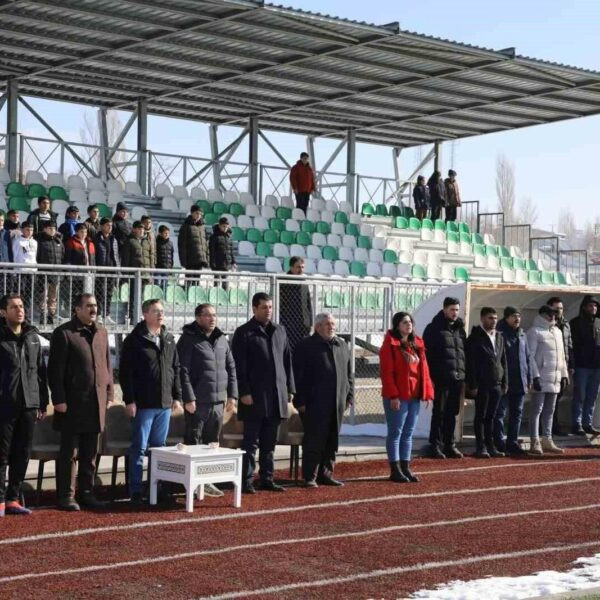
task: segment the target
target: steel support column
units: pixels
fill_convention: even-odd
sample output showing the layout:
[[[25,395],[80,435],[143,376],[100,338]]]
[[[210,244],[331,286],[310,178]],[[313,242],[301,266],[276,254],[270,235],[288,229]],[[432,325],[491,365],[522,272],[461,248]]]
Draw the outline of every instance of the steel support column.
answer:
[[[211,157],[213,169],[213,175],[214,189],[221,190],[220,166],[219,163],[218,138],[218,126],[215,124],[210,124],[209,129],[209,134],[211,153]]]
[[[148,179],[148,160],[147,137],[147,100],[139,100],[137,110],[137,149],[138,153],[137,158],[137,181],[141,188],[143,193],[151,194],[153,190],[147,189]]]
[[[101,146],[99,156],[99,177],[106,181],[109,178],[110,170],[109,171],[108,146],[107,113],[106,108],[99,108],[98,113],[98,125],[100,145]]]
[[[441,167],[442,155],[441,150],[442,142],[438,141],[434,143],[434,171],[440,171],[441,173]]]
[[[346,177],[346,201],[358,211],[358,197],[356,193],[356,133],[353,129],[349,129],[347,133],[347,142],[346,146],[347,150]]]
[[[259,129],[258,118],[250,116],[248,126],[248,139],[249,157],[248,159],[249,167],[248,190],[252,195],[256,203],[259,204],[258,193],[259,174],[258,151],[258,147]]]
[[[7,97],[6,152],[6,165],[11,180],[17,180],[18,129],[18,82],[10,79],[7,83],[6,93]]]

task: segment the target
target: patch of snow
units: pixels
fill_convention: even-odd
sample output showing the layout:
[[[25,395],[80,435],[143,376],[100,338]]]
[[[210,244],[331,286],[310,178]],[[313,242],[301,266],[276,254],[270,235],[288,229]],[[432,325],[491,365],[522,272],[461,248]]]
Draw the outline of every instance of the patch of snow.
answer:
[[[459,580],[440,585],[434,590],[419,590],[409,597],[431,600],[479,600],[486,597],[496,600],[513,600],[539,597],[593,588],[600,586],[600,553],[592,557],[580,558],[573,563],[575,567],[571,570],[566,572],[550,571],[543,571],[532,575],[516,577],[491,577],[464,582]]]

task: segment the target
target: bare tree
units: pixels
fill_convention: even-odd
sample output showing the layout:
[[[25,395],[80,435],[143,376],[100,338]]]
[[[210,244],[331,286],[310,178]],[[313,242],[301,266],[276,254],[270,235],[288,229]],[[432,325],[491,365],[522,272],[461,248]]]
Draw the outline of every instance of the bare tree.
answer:
[[[515,171],[513,163],[508,160],[506,156],[502,155],[498,155],[496,161],[496,189],[498,205],[498,210],[504,213],[504,222],[507,224],[512,224],[514,220],[516,199],[515,190]]]
[[[598,218],[596,218],[596,222],[587,221],[584,227],[584,235],[583,235],[585,250],[589,251],[588,252],[596,250],[597,242],[597,235],[596,235],[598,224]]]
[[[570,246],[574,250],[578,243],[577,227],[574,215],[571,209],[564,208],[559,211],[559,224],[560,232],[564,234],[566,240]]]
[[[532,226],[535,226],[538,220],[539,216],[538,210],[532,198],[526,195],[519,203],[515,220],[517,224],[528,224]]]

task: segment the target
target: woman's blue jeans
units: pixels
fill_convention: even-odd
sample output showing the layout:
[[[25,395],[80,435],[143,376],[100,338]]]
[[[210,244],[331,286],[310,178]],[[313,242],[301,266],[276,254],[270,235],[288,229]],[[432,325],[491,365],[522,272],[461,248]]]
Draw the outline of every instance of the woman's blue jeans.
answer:
[[[413,434],[416,425],[420,408],[420,399],[408,400],[400,400],[400,406],[399,410],[392,410],[390,407],[390,399],[384,399],[384,408],[387,425],[387,429],[386,448],[389,462],[396,462],[400,460],[407,461],[411,461],[412,443]]]

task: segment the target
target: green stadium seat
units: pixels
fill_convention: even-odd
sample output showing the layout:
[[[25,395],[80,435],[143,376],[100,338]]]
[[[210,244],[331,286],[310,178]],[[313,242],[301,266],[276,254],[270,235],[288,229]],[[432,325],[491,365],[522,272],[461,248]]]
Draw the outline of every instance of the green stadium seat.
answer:
[[[177,305],[185,305],[187,301],[187,295],[183,287],[176,285],[169,285],[166,290],[165,298],[167,303]]]
[[[500,258],[511,258],[510,250],[505,246],[499,244],[498,249],[498,253]]]
[[[163,290],[159,285],[148,284],[143,287],[142,300],[144,301],[153,299],[157,299],[162,300],[164,294]]]
[[[358,297],[358,304],[359,308],[369,310],[377,310],[377,297],[375,293],[371,292],[359,292]]]
[[[99,210],[99,214],[100,218],[110,218],[112,217],[112,213],[111,208],[107,205],[103,203],[98,203],[97,206]]]
[[[402,209],[403,208],[398,205],[391,205],[388,210],[389,214],[389,216],[394,217],[402,216]]]
[[[30,211],[30,199],[23,197],[10,197],[8,203],[8,208],[11,210],[23,211],[28,212]]]
[[[397,264],[398,262],[398,258],[397,253],[393,250],[389,249],[385,249],[383,253],[383,258],[385,263],[390,263]]]
[[[197,205],[205,215],[211,212],[212,212],[212,207],[211,203],[207,200],[197,200],[195,203],[196,207]]]
[[[464,222],[459,222],[458,226],[459,232],[460,233],[464,233],[471,234],[470,229],[468,224]]]
[[[242,228],[235,226],[233,227],[232,228],[232,241],[245,241],[246,239],[246,233]]]
[[[296,233],[296,243],[303,246],[307,246],[311,244],[312,241],[310,233],[303,231],[301,231]]]
[[[513,268],[519,270],[525,270],[527,269],[527,265],[525,260],[521,258],[515,257],[513,259]]]
[[[415,217],[411,217],[409,220],[409,229],[415,231],[419,231],[421,228],[421,221]]]
[[[456,222],[450,221],[449,220],[446,224],[446,231],[448,232],[452,232],[459,233],[459,230],[457,225]]]
[[[403,216],[399,216],[394,219],[394,228],[403,230],[404,229],[408,229],[409,225],[409,222],[407,218]]]
[[[6,188],[6,195],[10,197],[12,196],[17,197],[27,197],[27,191],[24,185],[16,181],[14,181],[7,184],[5,190]]]
[[[307,233],[311,234],[315,232],[316,230],[316,225],[313,221],[307,220],[305,220],[300,222],[300,230]]]
[[[489,245],[485,245],[485,250],[486,256],[489,256],[498,257],[499,253],[498,246],[491,245],[487,244]]]
[[[286,274],[290,269],[290,257],[283,257],[283,270]]]
[[[538,267],[537,263],[534,259],[530,258],[527,261],[526,266],[527,270],[532,271],[537,271]]]
[[[48,195],[51,200],[63,200],[68,201],[68,195],[66,190],[60,186],[51,186],[48,191]]]
[[[244,206],[238,203],[234,202],[235,203],[230,203],[228,209],[229,214],[230,214],[236,217],[240,216],[245,214],[245,210]]]
[[[217,201],[212,204],[211,208],[211,212],[216,215],[220,216],[222,214],[227,212],[227,206],[224,202],[218,201]]]
[[[402,207],[402,214],[405,218],[409,219],[415,216],[414,210],[410,207],[404,206],[406,207]]]
[[[348,216],[345,212],[341,211],[337,211],[335,214],[334,221],[337,223],[341,223],[345,225],[349,224],[348,223]]]
[[[430,231],[434,229],[434,224],[431,219],[427,218],[426,218],[421,221],[421,228]]]
[[[568,282],[566,277],[564,273],[562,272],[555,272],[554,275],[554,283],[557,285],[568,285]]]
[[[448,242],[457,243],[457,245],[460,241],[459,233],[455,232],[449,232],[446,234],[446,238]]]
[[[322,250],[322,255],[324,259],[333,261],[338,260],[338,250],[335,248],[331,246],[324,246]]]
[[[350,274],[357,277],[366,277],[366,268],[365,264],[359,261],[352,261],[349,266]]]
[[[500,257],[500,267],[503,269],[513,269],[513,259],[509,257]]]
[[[357,246],[360,248],[367,249],[371,249],[371,240],[368,236],[362,235],[360,235],[357,240]]]
[[[388,211],[388,210],[385,204],[377,204],[375,208],[375,215],[385,217],[389,216]]]
[[[272,246],[268,243],[263,241],[257,243],[256,248],[256,255],[262,257],[268,257],[272,256]]]
[[[295,232],[287,231],[285,230],[280,232],[280,242],[289,246],[290,245],[294,243],[295,243],[296,236]]]
[[[407,311],[408,309],[408,295],[405,293],[397,293],[394,297],[394,308],[398,310]]]
[[[267,243],[272,244],[276,243],[280,241],[280,233],[278,230],[274,229],[269,229],[271,230],[265,230],[263,233],[263,241]]]
[[[129,301],[129,283],[123,283],[120,288],[118,297],[120,302],[123,303],[128,303]]]
[[[276,208],[276,217],[285,221],[285,220],[291,218],[292,216],[292,209],[291,209],[287,207],[281,206]]]
[[[332,232],[331,231],[331,227],[329,223],[323,221],[319,221],[316,225],[316,230],[317,232],[322,234],[327,235]]]
[[[282,219],[278,218],[271,218],[269,221],[269,226],[271,230],[274,230],[281,231],[285,230],[285,223]]]
[[[554,273],[552,272],[546,271],[542,271],[541,274],[541,283],[545,285],[553,285],[554,283]]]
[[[351,235],[357,238],[360,234],[360,230],[357,224],[352,223],[348,223],[345,227],[345,232],[347,235]]]
[[[209,226],[213,226],[217,224],[220,218],[221,214],[211,213],[207,213],[209,214],[204,214],[204,221],[205,225]]]
[[[480,244],[485,244],[484,240],[482,235],[478,233],[473,233],[472,236],[473,243]]]
[[[234,306],[247,307],[249,299],[248,298],[248,294],[246,290],[241,288],[231,288],[229,291],[229,303]]]
[[[469,280],[469,274],[466,268],[457,266],[459,267],[455,267],[454,272],[454,276],[455,280],[464,282],[468,282]]]
[[[474,243],[472,247],[474,256],[475,255],[484,256],[486,256],[486,246],[483,244],[478,243]]]
[[[246,231],[246,240],[253,243],[257,243],[263,241],[263,234],[260,230],[253,228],[251,228]]]
[[[528,273],[528,277],[529,283],[536,284],[541,284],[542,280],[542,275],[540,271],[534,270],[529,270]]]
[[[472,242],[472,237],[470,233],[462,232],[459,233],[459,238],[460,242],[465,242],[463,243],[471,244]]]
[[[364,203],[361,208],[361,215],[366,216],[371,216],[375,214],[375,209],[372,204],[368,203]]]
[[[45,186],[37,183],[33,183],[28,185],[27,190],[27,196],[30,198],[36,198],[41,196],[45,196],[47,193]]]
[[[219,286],[210,288],[208,294],[208,302],[216,306],[227,306],[229,303],[229,296],[227,291]]]
[[[411,277],[414,279],[427,279],[427,275],[426,268],[422,265],[417,264],[413,264],[412,266],[411,273]]]
[[[434,224],[434,229],[437,230],[446,231],[446,224],[444,220],[440,219],[436,219],[436,220]]]
[[[335,291],[331,292],[326,292],[324,298],[324,306],[327,308],[342,308],[342,293]]]

